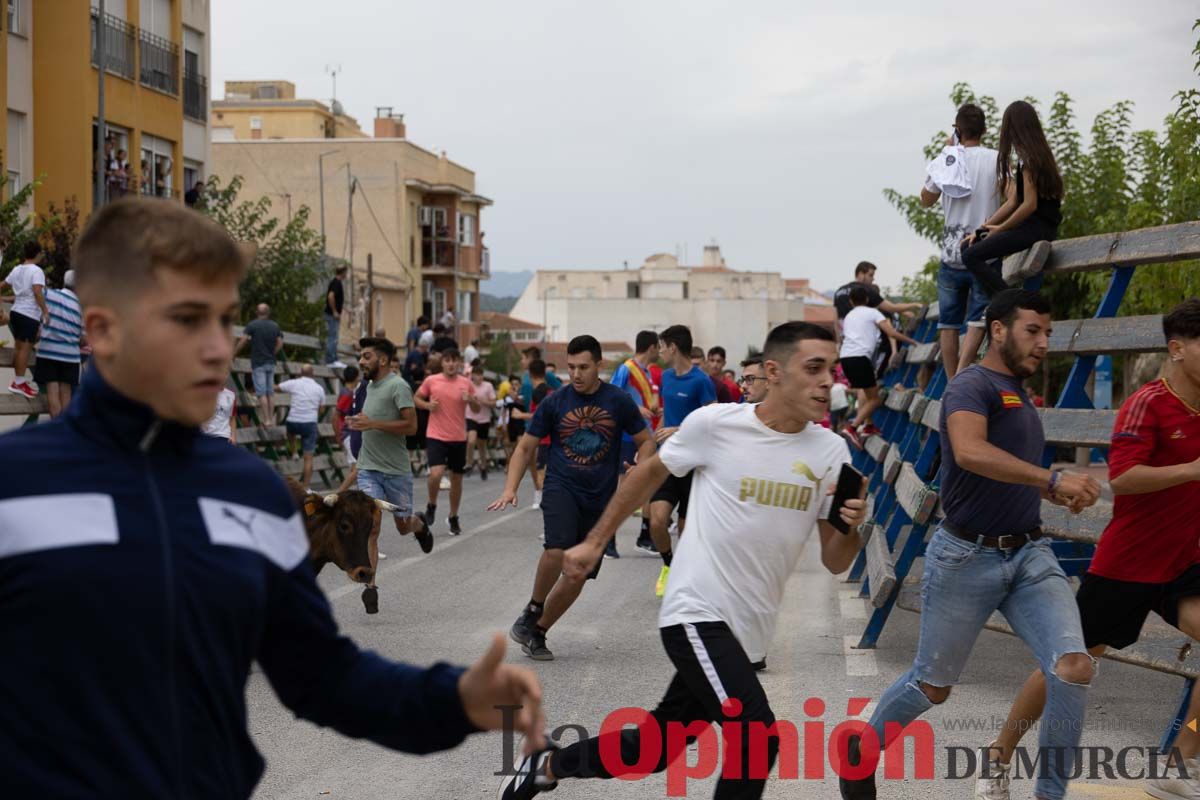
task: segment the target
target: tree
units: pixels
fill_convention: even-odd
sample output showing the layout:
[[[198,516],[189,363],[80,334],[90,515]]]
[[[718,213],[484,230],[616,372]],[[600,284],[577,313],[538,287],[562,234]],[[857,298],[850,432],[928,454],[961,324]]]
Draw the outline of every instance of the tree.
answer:
[[[79,221],[79,210],[76,198],[72,196],[68,198],[60,209],[53,201],[49,204],[47,213],[37,231],[37,237],[45,253],[42,264],[44,270],[54,285],[61,286],[66,271],[71,268],[71,255],[80,230]]]
[[[25,185],[12,196],[0,202],[0,274],[6,275],[21,259],[21,252],[25,243],[37,237],[38,231],[32,220],[24,211],[41,181],[39,179]],[[0,157],[0,174],[5,174],[3,159]]]
[[[237,198],[243,182],[241,176],[234,176],[224,187],[219,177],[213,176],[207,180],[202,211],[223,227],[236,240],[257,245],[257,258],[240,286],[242,320],[253,319],[255,305],[265,302],[271,306],[273,319],[285,330],[319,337],[323,335],[323,299],[313,289],[320,286],[332,275],[332,267],[323,260],[323,243],[320,235],[309,227],[310,208],[302,205],[286,223],[271,215],[271,200],[265,196],[253,201]]]
[[[1177,109],[1164,121],[1162,131],[1132,129],[1133,102],[1124,99],[1098,114],[1093,121],[1087,148],[1076,124],[1072,98],[1064,91],[1057,92],[1042,120],[1064,182],[1063,222],[1057,235],[1062,239],[1200,219],[1200,90],[1193,88],[1176,93]],[[1138,267],[1121,308],[1122,315],[1160,313],[1185,297],[1200,294],[1200,273],[1195,262]],[[1092,316],[1109,280],[1108,272],[1047,276],[1043,288],[1059,319]],[[935,245],[941,235],[941,210],[921,208],[918,197],[886,188],[883,195],[901,214],[915,232]],[[981,105],[990,124],[983,143],[992,147],[998,134],[999,106],[991,96],[978,96],[965,82],[954,85],[949,97],[955,108],[968,101]],[[908,296],[935,295],[936,261],[929,260],[918,275],[903,282],[900,292]],[[935,156],[947,134],[940,130],[923,149],[928,160]],[[1193,50],[1195,71],[1200,75],[1200,40]],[[1192,30],[1200,30],[1199,19]]]
[[[507,377],[519,362],[519,356],[512,342],[510,334],[506,332],[502,332],[493,336],[489,345],[489,352],[484,358],[484,364],[485,368],[503,377]]]

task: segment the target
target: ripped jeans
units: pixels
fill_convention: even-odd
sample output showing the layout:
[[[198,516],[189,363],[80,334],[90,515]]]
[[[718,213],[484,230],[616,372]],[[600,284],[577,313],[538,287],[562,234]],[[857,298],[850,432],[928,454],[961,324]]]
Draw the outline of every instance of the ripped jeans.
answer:
[[[1086,685],[1065,682],[1055,675],[1056,662],[1065,654],[1086,653],[1075,595],[1046,538],[1029,543],[1014,552],[985,547],[957,538],[938,527],[926,549],[919,642],[913,666],[884,692],[869,723],[882,741],[886,723],[908,724],[933,706],[918,683],[944,688],[956,684],[986,620],[998,609],[1033,653],[1047,679],[1047,695],[1038,748],[1047,767],[1039,770],[1034,795],[1049,800],[1065,798],[1068,777],[1072,774],[1086,706]],[[982,741],[962,744],[982,747],[990,743]]]

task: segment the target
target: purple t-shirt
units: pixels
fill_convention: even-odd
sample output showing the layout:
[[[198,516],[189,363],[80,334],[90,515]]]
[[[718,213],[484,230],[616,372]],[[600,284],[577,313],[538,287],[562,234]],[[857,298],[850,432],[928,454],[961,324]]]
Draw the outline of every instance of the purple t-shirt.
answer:
[[[956,527],[975,535],[995,536],[1027,532],[1040,525],[1040,487],[1000,482],[960,468],[955,460],[947,426],[949,416],[958,411],[969,411],[987,417],[987,442],[1031,464],[1041,465],[1045,446],[1044,433],[1038,413],[1025,392],[1019,379],[974,364],[955,376],[948,385],[942,400],[940,425],[942,457],[939,494],[946,519]]]

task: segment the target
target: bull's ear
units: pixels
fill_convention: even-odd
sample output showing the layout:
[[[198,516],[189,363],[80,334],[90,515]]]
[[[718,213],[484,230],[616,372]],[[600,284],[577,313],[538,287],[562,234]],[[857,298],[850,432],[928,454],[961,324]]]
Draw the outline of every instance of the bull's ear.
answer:
[[[325,505],[331,507],[335,506],[338,501],[339,497],[338,493],[333,493],[324,496],[323,501]]]

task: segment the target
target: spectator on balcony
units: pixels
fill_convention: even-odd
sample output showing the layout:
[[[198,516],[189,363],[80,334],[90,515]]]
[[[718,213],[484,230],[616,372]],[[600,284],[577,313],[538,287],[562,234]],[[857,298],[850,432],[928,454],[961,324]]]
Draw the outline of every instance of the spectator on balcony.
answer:
[[[139,184],[139,189],[140,193],[145,195],[152,194],[153,180],[148,160],[143,158],[140,163]]]
[[[448,307],[440,319],[442,325],[450,335],[452,335],[457,322],[456,316],[452,307]]]
[[[0,284],[12,287],[14,294],[9,326],[14,342],[14,378],[9,387],[10,392],[32,399],[37,397],[37,389],[25,380],[25,373],[34,344],[38,339],[40,327],[50,320],[45,297],[46,281],[44,272],[39,264],[43,256],[42,247],[35,241],[29,241],[24,245],[21,264],[13,268]]]
[[[36,349],[37,359],[34,368],[35,381],[46,394],[50,417],[56,418],[65,410],[79,381],[80,367],[80,347],[83,340],[81,305],[73,290],[75,274],[73,270],[67,270],[63,279],[63,288],[46,291],[45,302],[49,311],[49,321],[43,325]]]
[[[344,307],[344,295],[343,278],[347,275],[348,268],[344,263],[336,267],[335,276],[330,280],[326,292],[324,314],[327,330],[325,358],[325,363],[338,369],[346,366],[337,358],[337,351],[342,312]]]
[[[155,168],[155,184],[156,194],[161,197],[171,197],[171,191],[169,184],[170,168],[171,170],[170,161],[167,157],[157,157]]]
[[[120,149],[117,153],[118,191],[118,196],[122,196],[128,193],[131,172],[126,149]]]
[[[451,349],[458,350],[458,343],[453,339],[449,329],[443,323],[439,323],[434,326],[433,331],[434,335],[432,344],[429,352],[440,353]]]
[[[196,207],[202,204],[203,196],[205,185],[203,181],[198,181],[185,193],[185,202],[188,207]]]

